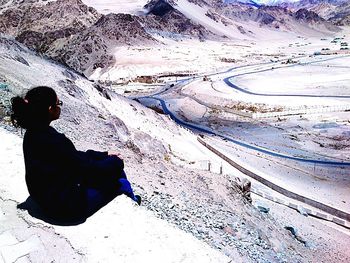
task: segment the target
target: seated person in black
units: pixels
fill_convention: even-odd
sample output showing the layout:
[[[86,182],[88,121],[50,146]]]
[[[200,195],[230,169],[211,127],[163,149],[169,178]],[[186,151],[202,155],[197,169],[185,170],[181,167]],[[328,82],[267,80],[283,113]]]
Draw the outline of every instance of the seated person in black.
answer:
[[[11,119],[14,126],[26,129],[23,142],[27,187],[31,196],[47,214],[61,220],[68,220],[86,218],[118,195],[124,194],[140,204],[140,196],[135,196],[123,170],[124,166],[123,160],[116,155],[90,150],[85,152],[76,150],[73,144],[65,135],[58,132],[50,126],[51,122],[59,118],[62,104],[52,88],[41,86],[29,90],[24,98],[17,96],[12,99],[12,112]]]

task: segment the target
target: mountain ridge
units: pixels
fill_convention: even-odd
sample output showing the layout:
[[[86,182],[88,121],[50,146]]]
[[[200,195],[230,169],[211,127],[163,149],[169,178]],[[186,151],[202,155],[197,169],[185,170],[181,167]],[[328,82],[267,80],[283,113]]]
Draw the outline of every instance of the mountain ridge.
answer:
[[[95,9],[84,4],[83,0],[71,0],[43,1],[37,0],[26,3],[3,1],[0,7],[0,32],[11,35],[29,47],[70,67],[87,76],[91,75],[98,69],[103,72],[115,64],[114,49],[119,46],[142,46],[163,45],[166,39],[178,41],[187,38],[197,39],[201,41],[211,40],[220,41],[227,39],[246,39],[255,40],[279,32],[283,33],[288,32],[295,35],[312,34],[316,36],[331,35],[341,30],[318,15],[319,11],[315,12],[306,8],[291,8],[284,6],[254,6],[242,4],[236,1],[223,3],[215,0],[151,0],[144,7],[148,12],[142,15],[126,14],[101,14]],[[335,24],[342,25],[347,23],[347,16],[336,17],[342,10],[331,15]]]

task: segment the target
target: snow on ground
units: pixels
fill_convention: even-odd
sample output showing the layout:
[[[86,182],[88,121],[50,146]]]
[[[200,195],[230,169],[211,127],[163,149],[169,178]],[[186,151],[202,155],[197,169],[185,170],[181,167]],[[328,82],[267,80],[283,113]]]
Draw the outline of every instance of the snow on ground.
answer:
[[[158,219],[149,211],[137,206],[128,197],[120,196],[111,202],[84,223],[73,227],[61,226],[53,226],[38,219],[22,214],[31,224],[32,229],[41,226],[42,232],[39,236],[39,231],[32,233],[31,237],[26,239],[27,231],[16,233],[9,220],[9,215],[1,213],[0,255],[5,262],[14,262],[17,257],[32,257],[35,263],[46,257],[49,249],[45,248],[44,241],[49,238],[50,242],[57,241],[63,236],[69,243],[71,248],[90,262],[209,262],[230,262],[229,258],[186,233],[176,228],[165,221]],[[2,144],[0,148],[0,166],[2,170],[0,177],[2,183],[0,189],[1,201],[8,200],[19,203],[25,200],[29,196],[24,181],[24,170],[22,148],[22,139],[0,127],[0,135],[2,139]],[[26,240],[22,247],[12,251],[6,246],[18,244],[18,240]],[[51,257],[56,260],[65,255],[61,255],[58,249],[51,251]],[[0,211],[6,208],[1,202]],[[22,227],[23,222],[15,228]],[[52,235],[52,227],[56,235]],[[6,231],[1,227],[7,227]]]
[[[251,95],[240,92],[228,86],[222,81],[215,82],[211,83],[198,81],[199,82],[194,82],[182,89],[183,94],[204,102],[214,106],[219,105],[234,109],[234,105],[240,102],[247,103],[251,105],[258,104],[266,105],[267,109],[272,108],[292,109],[332,106],[345,105],[349,105],[349,99],[335,98],[322,98],[302,97],[290,98],[292,97],[276,96],[272,97],[266,96]],[[269,82],[275,83],[276,89],[276,93],[281,94],[300,94],[300,90],[304,94],[308,94],[313,95],[322,93],[315,88],[304,91],[299,88],[299,92],[296,90],[289,90],[285,93],[283,93],[283,88],[281,88],[281,92],[278,92],[278,80],[275,81],[267,77],[265,82],[262,81],[255,84],[259,87],[259,91],[254,91],[252,92],[263,93],[269,85]],[[340,89],[344,93],[339,95],[349,95],[347,88],[337,86],[334,89],[335,91],[323,88],[323,95],[332,95],[338,93],[333,93]],[[273,94],[268,88],[267,94]],[[236,83],[232,81],[235,85]]]
[[[271,64],[237,69],[221,75],[209,76],[215,81],[195,81],[180,89],[182,95],[192,99],[193,103],[198,103],[219,111],[216,115],[208,109],[209,114],[202,116],[202,120],[198,120],[198,117],[192,117],[193,121],[205,123],[215,129],[247,142],[262,146],[282,152],[312,156],[312,152],[326,156],[331,156],[345,160],[349,149],[346,138],[348,138],[347,129],[349,129],[347,113],[324,115],[311,114],[296,120],[291,117],[285,117],[275,120],[265,120],[266,124],[257,121],[247,120],[239,122],[230,117],[224,118],[220,111],[232,111],[232,109],[248,111],[274,111],[278,112],[290,109],[302,109],[307,108],[322,111],[328,107],[350,107],[350,82],[346,73],[349,57],[340,56],[339,59],[322,62],[306,66],[297,64],[295,66],[260,72],[261,69],[272,69]],[[230,87],[221,80],[235,73],[242,74],[249,72],[253,74],[240,77],[230,78],[230,81],[239,87],[248,91],[262,94],[311,95],[316,97],[304,97],[262,96],[251,94],[247,94]],[[306,153],[298,152],[300,147],[310,152]],[[347,96],[343,98],[335,98],[331,96]],[[185,107],[183,106],[177,111],[184,111]],[[288,80],[294,81],[294,85],[289,84]],[[329,78],[329,69],[333,73]],[[323,56],[328,60],[330,56]],[[329,65],[326,69],[322,65]],[[322,83],[321,87],[316,83]],[[319,98],[318,96],[330,96]],[[324,147],[329,150],[326,153]],[[310,57],[310,61],[315,60]],[[286,88],[283,83],[287,84]]]
[[[0,166],[2,169],[1,178],[2,176],[1,193],[1,197],[3,198],[21,201],[25,200],[28,196],[25,182],[24,173],[24,161],[22,149],[22,140],[17,136],[7,131],[2,128],[0,128],[1,137],[2,139],[0,151]]]
[[[228,87],[222,80],[236,74],[246,74],[231,79],[232,83],[251,92],[271,94],[306,94],[311,95],[350,96],[348,71],[349,57],[345,54],[322,56],[313,56],[314,52],[327,48],[335,51],[340,49],[340,43],[331,43],[333,37],[320,38],[316,37],[305,38],[291,37],[278,42],[270,41],[237,41],[232,48],[231,57],[235,57],[239,63],[230,63],[232,68],[249,65],[241,68],[235,68],[229,72],[218,74],[211,74],[214,70],[207,70],[209,81],[203,81],[201,77],[187,85],[176,87],[160,95],[166,102],[168,107],[178,118],[195,123],[200,126],[207,126],[218,132],[247,143],[289,155],[310,158],[349,161],[349,112],[338,112],[256,120],[235,116],[215,107],[230,106],[245,103],[249,106],[257,106],[257,110],[274,109],[278,111],[282,109],[313,108],[344,105],[349,106],[350,98],[284,97],[271,97],[246,94]],[[346,199],[350,188],[348,177],[350,173],[348,167],[343,167],[312,165],[271,157],[232,145],[226,146],[219,144],[219,148],[225,150],[226,154],[245,166],[282,187],[346,211],[350,211],[350,206]],[[346,30],[338,35],[343,37],[347,42],[350,36]],[[288,58],[292,58],[292,64],[285,64]],[[239,51],[239,43],[247,45]],[[212,52],[218,56],[223,49]],[[223,68],[218,67],[217,72],[226,72]],[[202,69],[208,69],[204,63]],[[255,71],[268,70],[264,72]]]
[[[303,109],[322,109],[326,107],[339,107],[350,108],[349,91],[348,83],[350,83],[347,75],[344,71],[346,67],[338,72],[335,70],[331,77],[328,77],[326,70],[320,72],[319,67],[315,66],[299,66],[291,68],[272,70],[262,73],[254,73],[253,69],[251,74],[245,76],[230,78],[229,81],[233,84],[242,89],[256,94],[250,94],[244,93],[229,86],[222,79],[226,77],[216,76],[217,81],[195,81],[181,89],[181,93],[205,105],[214,107],[226,107],[228,110],[233,109],[239,110],[243,103],[246,105],[244,109],[250,112],[279,111]],[[281,96],[269,96],[267,95],[301,95],[297,97]],[[299,75],[299,72],[304,75],[305,82]],[[232,76],[235,71],[223,75]],[[347,63],[350,59],[350,57],[342,60]],[[311,95],[316,97],[303,97],[302,95]],[[258,96],[259,94],[266,94],[267,96]],[[286,76],[287,80],[285,83],[284,76]],[[271,69],[271,65],[265,67]],[[344,98],[333,96],[345,96]],[[288,78],[292,80],[289,83]],[[326,81],[319,81],[321,79]]]
[[[188,18],[196,23],[200,24],[212,32],[220,36],[226,36],[233,39],[238,38],[248,38],[250,37],[243,36],[236,27],[232,26],[226,26],[220,21],[215,21],[206,15],[208,11],[208,8],[200,6],[185,0],[177,0],[174,7]]]
[[[88,78],[95,79],[99,79],[103,81],[116,81],[121,78],[128,80],[134,79],[138,76],[148,76],[170,74],[185,73],[189,74],[215,71],[226,68],[230,64],[222,61],[223,58],[234,59],[240,59],[251,47],[246,45],[230,43],[222,43],[207,41],[204,43],[197,40],[184,40],[180,42],[166,40],[165,43],[168,45],[162,45],[146,47],[117,47],[114,53],[116,60],[115,65],[106,71],[97,70]]]
[[[177,41],[161,38],[158,40],[165,45],[126,47],[116,47],[113,53],[116,58],[116,64],[107,70],[101,71],[99,68],[88,77],[96,80],[121,82],[134,79],[138,76],[157,76],[169,73],[174,74],[183,73],[194,74],[192,73],[202,74],[217,73],[237,66],[264,62],[275,61],[279,59],[288,58],[304,55],[311,55],[315,52],[319,51],[323,48],[330,48],[330,50],[339,50],[341,43],[331,43],[334,37],[329,37],[325,38],[312,36],[308,37],[301,37],[285,33],[277,32],[275,36],[267,32],[262,32],[263,37],[252,40],[247,39],[217,42],[215,41],[207,41],[201,42],[194,39],[182,39]],[[336,36],[343,36],[342,32]]]
[[[302,118],[298,116],[280,121],[276,120],[266,120],[262,122],[258,120],[250,120],[246,118],[232,118],[226,121],[221,116],[220,112],[209,119],[206,115],[210,116],[211,109],[192,101],[188,98],[182,99],[167,99],[167,105],[179,118],[191,123],[191,122],[203,127],[209,126],[215,131],[246,143],[288,155],[309,158],[349,161],[349,147],[348,143],[349,133],[348,113],[336,113],[307,115]],[[349,177],[350,172],[349,167],[306,164],[299,162],[289,161],[255,152],[230,143],[213,143],[225,154],[248,169],[277,184],[289,190],[349,212],[350,205],[346,200],[349,193],[350,185]]]
[[[349,191],[350,187],[350,181],[349,177],[350,171],[350,167],[329,167],[321,165],[306,164],[275,158],[262,154],[257,154],[253,151],[219,140],[214,140],[213,144],[228,157],[233,159],[237,163],[241,164],[249,170],[254,172],[264,178],[288,190],[320,202],[337,208],[350,213]]]
[[[332,223],[328,223],[324,221],[315,218],[307,217],[310,221],[311,225],[306,225],[301,223],[306,217],[299,212],[284,206],[270,201],[262,198],[256,195],[253,195],[253,202],[255,206],[261,206],[269,209],[269,214],[280,221],[285,221],[287,226],[292,226],[296,233],[300,238],[302,240],[306,241],[306,246],[312,249],[316,247],[317,242],[324,239],[327,240],[327,236],[334,236],[332,229],[337,229],[335,236],[335,239],[339,241],[342,245],[338,244],[336,245],[331,242],[325,246],[321,245],[317,248],[323,251],[327,250],[329,251],[335,251],[335,246],[347,247],[349,243],[349,231],[341,227],[337,227]],[[333,259],[336,262],[340,262],[344,261],[334,254]],[[322,257],[316,255],[316,261],[323,261]],[[350,253],[346,248],[346,253]]]
[[[108,214],[100,212],[89,219],[86,223],[73,228],[56,227],[56,231],[63,234],[69,239],[73,246],[84,251],[89,260],[93,262],[182,262],[230,262],[229,258],[225,256],[199,241],[189,234],[183,232],[170,225],[165,221],[155,218],[153,214],[143,208],[139,208],[132,204],[132,201],[123,196],[117,198],[107,206],[104,210],[110,210]]]
[[[210,160],[214,160],[214,162],[220,163],[221,159],[212,154],[208,151],[197,142],[197,137],[186,129],[177,127],[170,119],[170,118],[164,115],[158,115],[147,109],[140,109],[135,102],[135,107],[120,107],[120,105],[130,103],[125,99],[118,96],[114,96],[112,101],[107,100],[99,101],[98,94],[90,93],[88,97],[89,102],[96,107],[100,108],[104,108],[110,113],[121,119],[130,130],[141,131],[149,135],[153,138],[162,141],[166,151],[173,155],[170,157],[179,157],[173,159],[174,163],[180,160],[185,160],[185,164],[192,164],[201,166],[201,161]],[[159,145],[154,145],[152,150],[156,152],[164,150],[158,149]],[[140,140],[134,135],[130,135],[133,136],[135,141]],[[149,116],[153,114],[153,119]],[[142,140],[137,143],[143,143]],[[150,144],[146,147],[152,147]]]
[[[350,56],[333,60],[316,63],[314,64],[302,65],[289,68],[279,68],[269,71],[255,73],[234,77],[231,82],[245,90],[257,93],[278,94],[288,94],[333,95],[350,95],[349,88],[350,78],[349,74],[350,64]],[[299,59],[295,59],[295,63],[299,63]],[[331,70],[332,74],[328,74]]]
[[[144,5],[146,5],[148,1],[146,0],[117,0],[119,1],[113,0],[82,0],[85,4],[94,8],[99,12],[103,14],[114,13],[140,14],[144,13]]]
[[[229,262],[228,258],[187,234],[158,219],[144,208],[136,207],[127,199],[120,197],[116,199],[83,224],[73,227],[52,226],[29,216],[26,212],[21,213],[22,220],[18,220],[16,205],[25,200],[28,196],[24,178],[24,166],[22,150],[22,139],[16,135],[0,128],[1,145],[0,149],[1,185],[1,211],[11,210],[9,214],[0,213],[1,226],[9,231],[0,233],[0,253],[6,262],[14,262],[10,258],[26,257],[38,259],[46,257],[45,239],[55,242],[62,239],[74,253],[82,257],[94,262],[131,262]],[[139,146],[133,146],[140,155],[149,153],[152,157],[159,156],[163,162],[174,161],[184,165],[201,168],[201,161],[213,158],[218,165],[221,160],[203,147],[196,141],[196,136],[185,129],[177,127],[168,117],[159,115],[137,103],[111,93],[112,100],[105,99],[94,87],[92,83],[71,72],[65,68],[38,57],[33,52],[14,50],[17,45],[4,46],[0,50],[0,59],[1,77],[8,86],[1,91],[2,104],[15,94],[23,94],[28,88],[38,85],[52,86],[64,102],[61,119],[53,124],[59,131],[64,133],[76,143],[78,149],[92,148],[98,150],[110,150],[105,147],[117,143],[113,141],[134,143]],[[9,250],[6,245],[16,244],[17,240],[25,240],[28,232],[17,233],[14,228],[28,228],[27,224],[34,228],[43,229],[43,233],[37,237],[37,230],[33,231],[32,238],[23,243],[21,249]],[[132,179],[141,174],[138,170],[141,164],[135,168],[129,162],[124,152],[120,152],[121,157],[126,158],[126,170]],[[148,178],[139,178],[137,182],[143,182],[145,187],[151,187],[153,180],[149,180],[156,174],[147,174]],[[60,256],[56,248],[49,257],[56,261]],[[103,145],[101,138],[108,137],[109,145]],[[133,153],[133,159],[138,158],[137,153]],[[106,126],[115,128],[106,131]],[[19,222],[15,227],[14,218]],[[118,147],[111,149],[118,152]],[[145,179],[152,182],[146,184]],[[115,114],[112,120],[110,114]],[[137,159],[130,162],[137,163]]]
[[[81,96],[92,104],[88,106],[98,108],[102,115],[107,115],[112,114],[118,117],[127,128],[131,131],[130,135],[124,134],[118,126],[115,129],[124,143],[128,140],[134,141],[144,147],[154,151],[167,158],[173,158],[175,162],[179,162],[189,165],[190,163],[196,166],[201,166],[201,161],[211,159],[215,162],[220,163],[221,159],[212,154],[198,143],[195,135],[186,129],[180,128],[171,121],[169,117],[157,114],[153,111],[146,108],[134,101],[130,101],[118,95],[110,93],[112,100],[101,99],[101,96],[94,87],[92,83],[77,76],[73,86],[70,86],[70,95],[67,91],[62,82],[71,81],[64,73],[65,68],[49,62],[38,57],[31,52],[24,52],[20,54],[29,64],[29,66],[19,62],[14,59],[18,54],[11,55],[11,51],[3,47],[0,50],[0,69],[6,78],[9,85],[9,91],[15,94],[20,94],[31,87],[41,85],[45,85],[53,87],[58,93],[66,105],[62,110],[62,118],[72,118],[72,110],[79,104],[82,111],[87,106],[77,97]],[[77,91],[74,85],[78,85],[82,90],[81,92]],[[142,140],[142,133],[150,135]],[[87,140],[93,144],[93,139],[88,138]],[[75,120],[78,124],[82,121]],[[79,114],[79,112],[73,112]]]
[[[340,43],[331,43],[335,36],[318,36],[303,37],[279,34],[279,41],[263,39],[258,41],[248,40],[239,40],[231,42],[199,42],[192,40],[177,42],[167,41],[167,46],[128,48],[116,48],[117,65],[102,76],[97,74],[92,76],[106,80],[116,80],[121,77],[130,78],[137,75],[155,75],[167,72],[178,72],[198,73],[209,76],[209,81],[197,80],[182,88],[167,92],[162,97],[173,112],[182,119],[212,128],[248,143],[291,155],[299,155],[311,158],[328,158],[338,160],[347,160],[349,149],[348,142],[348,113],[313,114],[302,117],[260,120],[253,122],[247,119],[241,120],[229,114],[209,108],[214,105],[221,106],[231,106],[241,103],[267,110],[295,109],[307,107],[312,108],[345,105],[349,105],[349,99],[300,97],[291,99],[290,97],[269,97],[245,94],[227,86],[221,79],[237,74],[252,73],[231,79],[234,84],[251,92],[273,94],[349,95],[349,81],[348,72],[349,57],[341,57],[345,55],[311,56],[316,52],[326,48],[335,51],[340,50]],[[302,179],[309,183],[305,185],[312,185],[311,181],[316,178],[321,181],[330,174],[338,173],[337,169],[314,169],[295,164],[290,172],[284,165],[271,173],[278,179],[279,174],[286,173],[285,169],[296,177],[302,178],[298,187],[302,189]],[[343,208],[343,204],[339,194],[333,193],[337,201],[328,196],[326,183],[321,185],[315,193],[316,197],[319,193],[326,202],[328,197],[331,201]],[[336,35],[349,42],[350,34],[346,29]],[[339,182],[339,193],[347,193],[349,185]],[[215,75],[210,75],[244,65],[249,65],[226,73]],[[289,58],[298,63],[294,64],[281,64]],[[347,174],[348,170],[339,170],[343,176]],[[253,73],[263,69],[270,71]],[[307,193],[307,187],[300,191]],[[183,1],[178,1],[180,9]],[[324,63],[316,61],[327,59]],[[318,62],[311,65],[306,62]],[[255,64],[271,63],[264,65]],[[248,165],[254,165],[248,161]]]
[[[329,32],[326,28],[320,29],[320,26],[315,30],[307,24],[300,24],[296,23],[293,28],[292,32],[283,32],[285,31],[265,27],[261,27],[258,23],[251,21],[245,21],[243,24],[240,20],[234,22],[231,20],[225,24],[219,19],[216,21],[209,17],[212,11],[204,6],[200,6],[185,0],[175,0],[176,5],[174,7],[188,18],[204,27],[214,33],[220,36],[225,36],[232,39],[239,39],[243,40],[252,39],[266,39],[267,35],[270,40],[276,40],[284,37],[288,37],[288,35],[302,35],[323,36]],[[245,31],[244,35],[240,32],[239,27]]]
[[[270,119],[255,122],[209,109],[199,102],[182,95],[192,95],[206,103],[223,104],[224,99],[244,101],[254,103],[275,103],[271,99],[261,98],[257,99],[247,94],[239,94],[217,82],[201,82],[197,81],[184,88],[182,94],[175,91],[163,97],[171,104],[170,109],[176,111],[176,115],[231,134],[249,143],[269,147],[277,151],[286,151],[293,154],[304,150],[303,154],[332,157],[338,159],[348,159],[349,117],[348,112],[323,115],[308,115],[298,119],[288,118],[280,120]],[[312,54],[324,47],[339,48],[336,44],[331,44],[332,37],[326,41],[316,38],[300,38],[291,36],[278,42],[265,41],[241,41],[216,43],[208,41],[203,43],[195,40],[167,41],[168,46],[162,45],[150,47],[116,47],[116,65],[104,74],[97,71],[90,78],[116,81],[121,78],[132,79],[140,75],[157,75],[165,73],[213,73],[241,65],[275,61],[279,59]],[[128,140],[138,142],[141,149],[160,153],[178,163],[196,167],[200,166],[201,161],[211,160],[217,168],[223,161],[198,144],[196,136],[185,129],[179,128],[164,115],[158,115],[134,102],[111,93],[112,101],[102,99],[91,83],[78,77],[74,84],[79,86],[90,105],[89,110],[98,109],[104,119],[108,112],[118,117],[131,133],[124,132],[117,138],[125,142]],[[348,170],[334,167],[310,166],[276,159],[230,145],[214,142],[226,151],[228,155],[255,171],[261,173],[272,181],[288,188],[349,212],[348,196],[349,190]],[[59,68],[30,54],[22,54],[30,66],[19,63],[7,50],[0,48],[0,68],[10,84],[11,92],[15,93],[34,85],[47,85],[55,87],[70,109],[82,106],[80,99],[68,94],[67,90],[58,85],[58,80],[68,80],[63,74],[65,68]],[[84,225],[78,229],[85,235],[79,246],[75,230],[57,227],[57,232],[64,233],[85,253],[97,260],[93,244],[102,253],[121,253],[113,244],[119,242],[117,233],[112,233],[110,237],[105,232],[113,232],[108,224],[99,223],[115,221],[112,215],[127,221],[124,216],[115,211],[115,207],[128,211],[137,217],[143,218],[148,216],[123,200],[117,199],[109,205],[104,212],[87,222],[88,226],[100,231],[101,235],[89,234]],[[1,174],[6,177],[0,191],[7,198],[19,201],[24,200],[27,195],[23,178],[23,164],[13,163],[18,167]],[[266,87],[272,86],[274,89],[265,92],[277,92],[278,86],[274,84],[281,82],[282,77],[288,77],[288,73],[307,74],[297,67],[253,75]],[[10,136],[0,129],[2,138],[9,138],[1,154],[1,166],[11,164],[11,160],[22,158],[20,150],[20,139]],[[278,98],[276,105],[293,106],[302,104],[311,105],[331,105],[340,104],[338,99],[311,99],[285,100]],[[332,78],[339,80],[339,85],[347,85],[348,78],[345,72],[348,63],[346,59],[332,61]],[[262,91],[252,78],[240,79],[240,83],[253,91]],[[321,63],[313,66],[302,66],[313,72],[312,76],[321,69],[326,74],[327,63]],[[307,79],[300,90],[316,93],[314,88]],[[226,164],[222,163],[226,173],[241,175]],[[70,111],[63,109],[62,115],[72,122],[78,121],[70,116]],[[159,248],[166,250],[171,247],[170,239],[164,239],[167,249],[159,243]],[[343,144],[333,145],[338,135],[345,139]],[[151,257],[161,251],[155,248],[145,253]],[[137,262],[139,255],[130,253],[128,260]],[[161,223],[153,220],[146,228],[152,228]],[[272,84],[265,74],[272,74],[276,79]],[[331,86],[332,93],[338,93],[341,87]],[[87,135],[85,145],[93,143],[93,139]],[[144,242],[152,244],[153,240],[138,236]],[[114,226],[125,234],[121,224]],[[314,75],[327,81],[324,74]],[[287,83],[284,91],[293,88]],[[209,76],[215,81],[220,76]],[[252,71],[256,66],[245,68]],[[86,126],[85,122],[78,124],[82,127]],[[67,130],[72,135],[77,131]],[[157,240],[159,233],[153,233]],[[133,245],[133,240],[128,240],[129,244]],[[86,108],[79,111],[86,113]],[[104,246],[109,238],[109,245]],[[197,254],[190,254],[196,259]],[[113,133],[121,133],[119,129]],[[250,81],[249,85],[243,80]],[[127,224],[126,229],[132,226]]]

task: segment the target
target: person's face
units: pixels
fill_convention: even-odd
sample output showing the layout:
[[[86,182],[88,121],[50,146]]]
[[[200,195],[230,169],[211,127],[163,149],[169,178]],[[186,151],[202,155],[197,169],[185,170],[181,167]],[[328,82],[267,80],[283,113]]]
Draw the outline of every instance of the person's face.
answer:
[[[61,111],[61,107],[63,103],[57,98],[56,100],[56,104],[49,107],[49,111],[50,121],[57,120],[60,116]]]

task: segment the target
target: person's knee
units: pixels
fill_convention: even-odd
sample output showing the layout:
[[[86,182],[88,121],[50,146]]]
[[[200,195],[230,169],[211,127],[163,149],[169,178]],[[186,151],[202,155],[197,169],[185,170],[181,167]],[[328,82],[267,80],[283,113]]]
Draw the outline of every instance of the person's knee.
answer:
[[[126,174],[124,170],[122,170],[120,177],[122,179],[127,179]]]
[[[120,178],[118,181],[119,185],[121,189],[131,189],[131,185],[129,181],[125,178]]]

